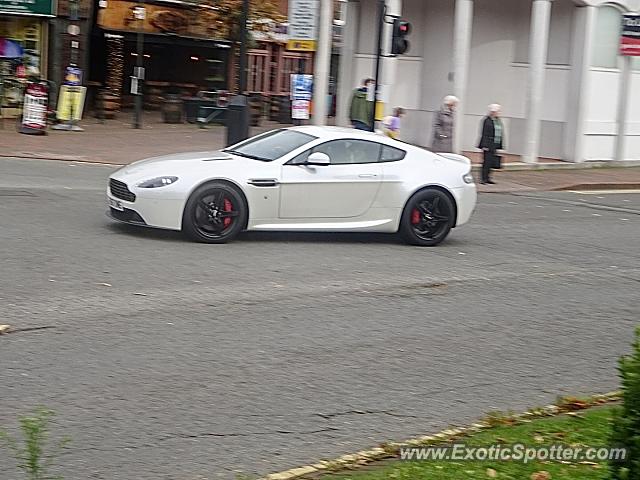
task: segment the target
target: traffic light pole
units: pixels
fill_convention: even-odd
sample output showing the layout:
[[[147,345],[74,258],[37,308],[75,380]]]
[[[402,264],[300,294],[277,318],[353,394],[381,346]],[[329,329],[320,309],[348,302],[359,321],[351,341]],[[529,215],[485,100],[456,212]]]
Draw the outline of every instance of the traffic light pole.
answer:
[[[384,21],[386,12],[386,4],[385,0],[378,0],[378,22],[377,43],[376,52],[375,75],[374,99],[370,122],[371,126],[371,131],[375,131],[376,112],[379,96],[379,85],[381,65],[382,49],[382,41],[384,25]]]

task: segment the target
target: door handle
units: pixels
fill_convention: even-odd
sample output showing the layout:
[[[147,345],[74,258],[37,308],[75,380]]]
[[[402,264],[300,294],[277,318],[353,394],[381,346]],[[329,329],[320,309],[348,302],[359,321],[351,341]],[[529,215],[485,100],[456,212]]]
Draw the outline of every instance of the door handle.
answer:
[[[377,177],[377,174],[359,174],[358,177],[361,178],[373,178]]]

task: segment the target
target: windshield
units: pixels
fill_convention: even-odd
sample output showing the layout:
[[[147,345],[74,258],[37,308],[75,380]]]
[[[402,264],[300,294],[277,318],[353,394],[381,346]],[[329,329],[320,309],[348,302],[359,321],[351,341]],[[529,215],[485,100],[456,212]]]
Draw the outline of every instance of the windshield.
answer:
[[[281,129],[256,137],[250,139],[233,147],[222,150],[225,152],[231,153],[257,160],[269,162],[279,158],[308,143],[316,139],[317,137],[294,130]]]

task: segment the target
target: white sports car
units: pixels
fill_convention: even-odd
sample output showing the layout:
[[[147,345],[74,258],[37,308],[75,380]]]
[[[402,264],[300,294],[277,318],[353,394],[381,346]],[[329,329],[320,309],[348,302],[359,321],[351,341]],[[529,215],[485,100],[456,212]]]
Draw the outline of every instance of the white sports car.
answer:
[[[469,159],[451,154],[438,154],[373,133],[334,127],[303,126],[275,130],[262,134],[220,151],[178,154],[143,160],[122,168],[111,175],[107,192],[110,214],[114,219],[133,224],[182,231],[193,240],[210,243],[225,243],[243,230],[269,231],[398,232],[412,245],[433,246],[444,240],[452,228],[466,223],[474,210],[477,196]]]

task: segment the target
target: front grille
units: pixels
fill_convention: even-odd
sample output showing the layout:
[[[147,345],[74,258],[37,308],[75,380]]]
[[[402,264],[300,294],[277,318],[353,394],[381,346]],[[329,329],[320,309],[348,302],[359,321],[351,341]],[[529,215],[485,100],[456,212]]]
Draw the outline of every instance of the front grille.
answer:
[[[131,192],[128,188],[126,184],[118,180],[110,179],[110,190],[113,196],[120,199],[131,202],[135,202],[136,198],[135,194]]]

